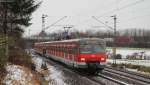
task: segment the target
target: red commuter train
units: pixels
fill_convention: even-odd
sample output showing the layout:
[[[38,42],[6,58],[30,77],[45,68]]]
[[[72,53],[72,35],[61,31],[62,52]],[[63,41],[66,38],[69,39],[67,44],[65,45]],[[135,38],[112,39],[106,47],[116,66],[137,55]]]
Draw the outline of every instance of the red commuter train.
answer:
[[[85,69],[91,72],[97,73],[98,72],[104,69],[106,62],[106,58],[107,58],[105,53],[106,49],[106,44],[104,40],[103,39],[95,38],[82,38],[80,39],[73,39],[69,40],[57,41],[43,42],[35,43],[34,49],[39,53],[47,56],[53,59],[61,62],[72,67],[80,69]]]

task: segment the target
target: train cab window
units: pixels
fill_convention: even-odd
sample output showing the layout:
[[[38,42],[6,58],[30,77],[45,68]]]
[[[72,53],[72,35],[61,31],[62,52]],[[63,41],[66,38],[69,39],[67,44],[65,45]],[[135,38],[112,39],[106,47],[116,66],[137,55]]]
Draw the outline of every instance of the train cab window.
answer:
[[[94,53],[98,54],[101,53],[105,53],[105,43],[106,42],[102,41],[97,40],[99,41],[95,40],[97,41],[93,40],[85,41],[87,40],[82,40],[80,43],[80,53],[87,54],[92,54],[90,53],[96,54]]]
[[[89,53],[105,53],[105,48],[103,46],[99,45],[91,45],[87,44],[89,45],[80,45],[80,53],[88,54]]]

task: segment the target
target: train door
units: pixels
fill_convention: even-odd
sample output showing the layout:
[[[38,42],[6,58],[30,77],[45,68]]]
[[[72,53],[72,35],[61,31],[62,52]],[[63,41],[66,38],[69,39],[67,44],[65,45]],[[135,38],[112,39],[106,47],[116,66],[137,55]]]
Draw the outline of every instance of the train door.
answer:
[[[79,54],[79,50],[80,52],[79,48],[79,44],[77,43],[75,44],[78,45],[74,47],[74,65],[73,63],[74,67],[77,67],[77,61]]]
[[[46,49],[43,49],[43,53],[41,54],[46,55]]]
[[[73,48],[71,46],[68,50],[68,57],[69,63],[72,67],[73,65],[73,60],[74,62],[73,55]]]
[[[43,46],[41,50],[43,56],[47,55],[46,54],[46,44],[41,45]]]

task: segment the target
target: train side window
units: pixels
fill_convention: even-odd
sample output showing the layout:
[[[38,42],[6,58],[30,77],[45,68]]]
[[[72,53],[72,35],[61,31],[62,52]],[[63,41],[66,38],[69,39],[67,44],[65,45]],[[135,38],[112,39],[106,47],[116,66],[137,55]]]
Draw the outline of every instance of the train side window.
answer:
[[[65,47],[64,49],[64,53],[68,52],[67,51]]]
[[[77,53],[77,49],[75,48],[73,48],[73,54],[76,54]]]
[[[72,55],[73,54],[74,54],[75,49],[73,48],[70,49]]]
[[[62,53],[63,51],[64,53],[63,47],[60,48]]]
[[[68,48],[65,48],[65,52],[67,55],[68,51]]]
[[[62,53],[63,51],[64,53],[63,47],[60,48]]]
[[[71,54],[72,54],[72,52],[70,48],[68,48],[68,53]]]

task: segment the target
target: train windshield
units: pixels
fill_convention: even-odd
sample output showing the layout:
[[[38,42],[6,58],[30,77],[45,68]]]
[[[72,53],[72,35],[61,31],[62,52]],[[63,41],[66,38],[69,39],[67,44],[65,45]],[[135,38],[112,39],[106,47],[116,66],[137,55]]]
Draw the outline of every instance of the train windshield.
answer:
[[[81,42],[80,45],[80,53],[85,54],[97,54],[101,53],[104,54],[105,52],[105,44],[103,40],[103,42],[101,41],[102,42],[98,41],[87,41],[89,42],[83,41],[85,42]]]

